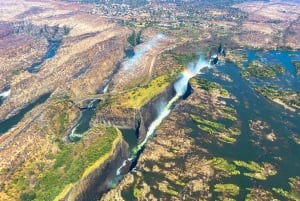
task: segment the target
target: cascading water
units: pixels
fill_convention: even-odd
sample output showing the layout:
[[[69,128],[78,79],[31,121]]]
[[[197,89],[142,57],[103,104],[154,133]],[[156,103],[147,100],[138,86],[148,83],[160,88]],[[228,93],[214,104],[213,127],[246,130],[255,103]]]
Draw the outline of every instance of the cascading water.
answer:
[[[5,98],[9,96],[11,91],[10,89],[9,89],[1,93],[0,94],[0,98]]]
[[[198,61],[195,63],[190,64],[187,68],[184,69],[179,78],[174,84],[174,88],[176,92],[176,95],[163,107],[159,113],[158,117],[152,122],[148,128],[145,139],[136,147],[133,151],[132,157],[124,161],[122,165],[117,169],[116,174],[117,176],[121,174],[121,172],[122,168],[126,167],[128,163],[130,163],[138,157],[138,153],[142,150],[144,146],[148,141],[154,133],[156,129],[169,114],[170,114],[172,106],[176,101],[186,93],[188,87],[188,83],[189,79],[195,76],[200,73],[201,68],[209,67],[209,63],[201,57],[200,57]]]
[[[80,116],[79,116],[77,124],[72,128],[71,132],[68,137],[70,141],[75,142],[81,139],[86,131],[90,128],[90,121],[95,113],[95,108],[96,106],[99,102],[100,101],[96,99],[89,102],[87,107],[83,109],[82,110]]]

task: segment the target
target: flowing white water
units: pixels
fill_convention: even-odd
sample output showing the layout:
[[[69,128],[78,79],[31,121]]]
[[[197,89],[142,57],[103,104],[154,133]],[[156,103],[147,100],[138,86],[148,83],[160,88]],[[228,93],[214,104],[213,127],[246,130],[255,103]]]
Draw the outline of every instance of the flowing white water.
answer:
[[[5,98],[9,96],[11,92],[11,91],[9,88],[8,90],[1,93],[0,92],[0,97]]]
[[[103,93],[107,93],[109,86],[109,84],[108,84],[104,87],[103,92]]]
[[[77,137],[80,138],[82,137],[82,134],[75,133],[75,132],[79,125],[79,122],[72,130],[70,135],[68,136],[72,139],[73,139]]]
[[[172,106],[178,99],[186,93],[188,87],[188,83],[189,79],[195,76],[200,73],[201,73],[200,70],[206,67],[209,67],[209,63],[202,58],[200,58],[197,62],[190,65],[182,72],[180,77],[174,84],[174,88],[176,92],[176,95],[170,100],[166,106],[162,108],[158,116],[150,125],[146,134],[146,136],[144,140],[134,149],[132,157],[126,160],[124,160],[123,164],[120,166],[116,172],[116,175],[120,175],[122,168],[126,166],[128,161],[129,162],[133,161],[135,157],[136,158],[138,153],[144,146],[148,141],[154,133],[156,129],[169,114],[170,114]]]

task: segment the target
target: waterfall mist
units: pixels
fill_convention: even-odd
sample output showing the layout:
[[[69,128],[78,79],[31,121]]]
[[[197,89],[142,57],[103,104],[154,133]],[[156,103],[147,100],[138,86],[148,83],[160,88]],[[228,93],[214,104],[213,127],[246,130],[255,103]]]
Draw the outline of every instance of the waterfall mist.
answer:
[[[176,101],[186,93],[188,87],[188,83],[189,79],[195,76],[200,73],[201,69],[206,68],[204,67],[209,67],[209,63],[202,57],[200,57],[197,62],[191,64],[186,68],[184,70],[180,75],[178,79],[174,84],[174,88],[176,92],[176,94],[166,105],[166,102],[162,101],[157,107],[158,115],[154,121],[152,122],[148,128],[145,139],[136,147],[134,148],[132,156],[128,159],[124,161],[122,165],[117,169],[116,175],[120,175],[122,168],[126,166],[128,162],[132,161],[137,157],[138,153],[142,150],[144,146],[148,141],[154,133],[156,129],[169,114],[170,114],[172,106]]]
[[[138,48],[135,53],[133,57],[129,59],[124,62],[123,66],[126,71],[129,70],[133,69],[138,62],[141,61],[141,60],[145,55],[147,53],[154,47],[156,46],[159,41],[165,38],[166,38],[166,36],[162,34],[158,34],[156,35],[148,41],[138,46]]]
[[[3,98],[5,98],[9,96],[11,91],[10,89],[9,89],[5,91],[1,93],[0,92],[0,97]]]
[[[174,88],[178,96],[183,96],[187,90],[188,84],[189,79],[195,76],[200,73],[201,73],[200,70],[204,68],[209,66],[209,64],[206,60],[201,57],[200,57],[198,61],[195,63],[190,64],[187,68],[184,69],[179,78],[174,84]]]

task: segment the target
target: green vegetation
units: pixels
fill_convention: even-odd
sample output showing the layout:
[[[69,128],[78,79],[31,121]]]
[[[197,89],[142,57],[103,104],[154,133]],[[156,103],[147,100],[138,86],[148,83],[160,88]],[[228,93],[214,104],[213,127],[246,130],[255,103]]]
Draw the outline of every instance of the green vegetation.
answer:
[[[185,182],[178,180],[176,181],[176,185],[183,186],[187,185],[186,184]]]
[[[240,190],[239,186],[238,186],[234,184],[215,184],[214,189],[215,192],[221,193],[224,195],[221,197],[226,196],[237,196],[239,194],[239,190]]]
[[[276,64],[278,65],[275,65],[271,66],[271,69],[277,74],[282,74],[286,71],[285,70],[284,66],[280,65]]]
[[[225,60],[228,63],[234,63],[237,67],[242,68],[243,68],[243,65],[247,60],[248,59],[247,56],[246,52],[245,52],[238,50],[227,50],[227,54]]]
[[[214,82],[212,82],[202,78],[195,79],[197,80],[197,83],[200,87],[201,88],[207,91],[209,91],[213,89],[217,89],[220,88],[220,85]]]
[[[296,70],[297,74],[300,74],[300,61],[292,61],[292,63],[294,66]]]
[[[142,30],[138,31],[137,34],[134,30],[133,32],[127,39],[127,40],[132,47],[133,45],[133,47],[141,43],[141,38]]]
[[[201,117],[193,115],[191,115],[192,119],[197,123],[201,125],[199,125],[200,130],[202,128],[207,130],[211,134],[213,134],[219,131],[225,131],[226,129],[226,128],[223,124],[211,121],[204,119],[201,118]]]
[[[224,96],[228,96],[230,93],[225,89],[221,87],[218,83],[209,81],[205,79],[201,78],[197,78],[196,81],[196,82],[200,88],[201,88],[209,92],[211,92],[215,90],[219,91],[220,94]]]
[[[58,94],[51,97],[52,104],[47,107],[48,111],[49,119],[51,119],[51,127],[54,134],[56,138],[59,138],[63,136],[63,135],[67,130],[69,126],[71,126],[72,122],[76,117],[76,111],[79,110],[75,107],[73,107],[73,105],[70,100],[70,96],[66,94]]]
[[[36,194],[34,192],[30,191],[31,192],[22,193],[20,197],[20,200],[23,201],[31,201],[35,199],[36,198]]]
[[[174,58],[179,65],[184,66],[185,66],[192,62],[197,60],[199,57],[199,55],[195,54],[180,54],[172,52],[170,52],[172,57]]]
[[[173,196],[177,196],[178,194],[178,192],[172,189],[169,189],[171,188],[164,185],[160,185],[159,188],[160,191],[164,193],[166,193]]]
[[[264,96],[269,98],[272,99],[280,96],[279,90],[276,87],[272,86],[268,86],[266,87],[255,87],[254,89],[258,92]]]
[[[218,137],[218,141],[219,140],[226,143],[231,143],[231,144],[236,142],[236,139],[231,136],[235,136],[239,135],[239,132],[236,132],[235,129],[231,128],[226,128],[223,124],[216,122],[204,119],[200,117],[195,115],[191,115],[193,121],[197,123],[198,128],[203,131],[215,136]]]
[[[289,107],[293,109],[300,109],[300,92],[296,92],[289,90],[280,90],[276,87],[272,86],[267,86],[265,87],[255,87],[254,89],[259,93],[273,101],[276,100],[277,100],[278,103],[278,100]]]
[[[276,73],[270,68],[263,66],[260,62],[256,61],[253,61],[246,69],[241,72],[241,75],[244,77],[248,77],[252,76],[257,77],[271,78],[276,76]]]
[[[114,100],[111,96],[107,96],[103,102],[102,100],[99,104],[98,103],[96,107],[97,111],[100,111],[101,109],[111,105],[114,101]]]
[[[258,188],[248,188],[246,189],[250,191],[247,195],[245,201],[256,201],[260,200],[265,201],[280,201],[274,198],[272,193],[266,190]]]
[[[159,76],[151,80],[147,85],[137,88],[134,89],[117,97],[115,102],[114,103],[114,104],[128,108],[139,108],[142,106],[150,100],[155,96],[163,92],[172,81],[175,80],[177,75],[178,75],[176,70],[172,73],[167,75]]]
[[[241,75],[245,77],[250,77],[250,76],[266,78],[272,78],[279,74],[283,74],[285,72],[285,68],[282,66],[281,65],[265,66],[258,61],[253,61],[246,69],[242,71]]]
[[[300,176],[298,176],[294,178],[289,178],[290,182],[289,183],[291,189],[290,192],[284,190],[280,188],[272,188],[273,191],[278,194],[290,200],[297,201],[299,201],[300,199]]]
[[[142,195],[142,191],[140,189],[138,184],[140,183],[140,179],[139,177],[135,183],[134,182],[133,190],[133,194],[135,198],[139,199]]]
[[[20,75],[22,72],[22,70],[20,69],[16,69],[12,71],[12,75]]]
[[[76,182],[83,176],[86,170],[107,153],[111,152],[113,143],[116,139],[120,137],[120,134],[116,128],[112,127],[108,127],[98,126],[90,130],[87,135],[95,135],[101,133],[103,135],[99,137],[95,136],[94,137],[93,141],[86,141],[84,138],[76,144],[67,144],[60,142],[59,145],[60,150],[56,156],[55,161],[52,167],[40,175],[38,183],[34,189],[36,195],[35,200],[53,200],[66,186]],[[28,194],[21,194],[26,198],[28,197]]]
[[[226,160],[220,157],[214,157],[211,161],[212,164],[214,169],[221,171],[225,173],[225,176],[239,175],[240,173],[240,171],[238,170],[236,170],[236,166],[233,164],[228,163]]]
[[[257,163],[253,161],[246,162],[242,161],[234,161],[234,164],[237,166],[242,167],[252,172],[250,173],[244,173],[244,175],[249,177],[261,180],[266,180],[268,176],[272,176],[277,174],[277,172],[274,166],[268,163],[263,163],[263,165],[261,166]]]

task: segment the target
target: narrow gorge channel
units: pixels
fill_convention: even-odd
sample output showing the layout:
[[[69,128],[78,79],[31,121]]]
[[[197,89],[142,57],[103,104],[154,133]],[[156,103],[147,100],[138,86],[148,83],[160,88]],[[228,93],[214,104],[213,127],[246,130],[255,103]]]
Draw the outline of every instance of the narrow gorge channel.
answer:
[[[57,50],[58,50],[62,43],[62,40],[52,40],[48,39],[48,44],[47,51],[43,57],[38,61],[32,64],[27,70],[30,73],[37,73],[40,69],[42,64],[48,59],[49,59],[53,58],[56,54]]]
[[[188,92],[189,83],[189,79],[201,73],[201,69],[209,66],[209,63],[202,58],[201,58],[195,63],[191,64],[181,73],[179,79],[172,85],[174,91],[175,89],[175,94],[172,98],[165,102],[161,100],[160,101],[158,109],[159,110],[157,115],[147,128],[146,134],[144,138],[140,143],[133,147],[131,141],[129,148],[131,148],[129,152],[129,157],[123,161],[122,165],[116,170],[114,178],[108,183],[108,189],[112,188],[118,184],[126,174],[128,174],[135,166],[138,160],[140,155],[144,148],[146,144],[151,138],[155,132],[155,131],[166,117],[170,114],[172,109],[174,105],[181,97],[185,97]],[[123,131],[123,136],[129,134],[133,135],[133,132],[128,133],[128,131]],[[128,136],[127,138],[126,142],[128,142]]]
[[[34,101],[30,103],[26,106],[18,111],[17,113],[12,115],[0,123],[0,135],[4,134],[20,122],[28,112],[35,108],[36,106],[44,103],[50,97],[51,93],[47,93],[42,95]]]

